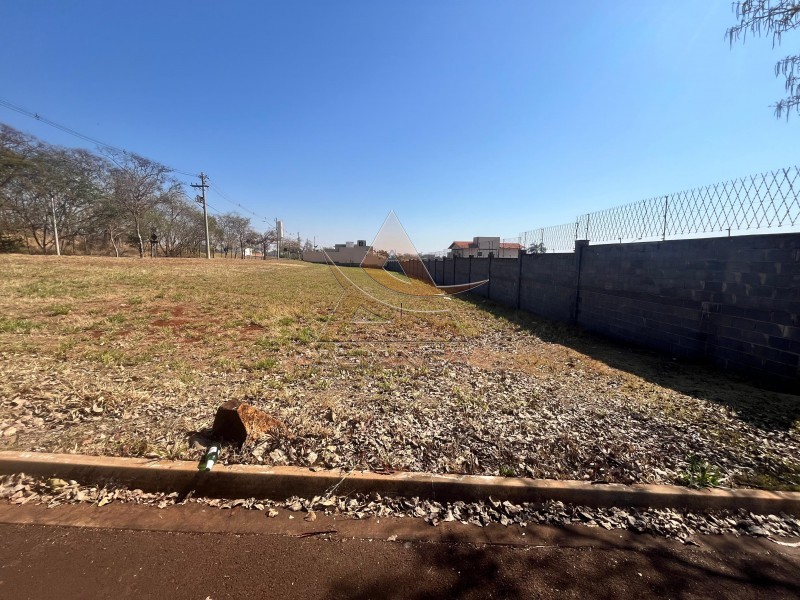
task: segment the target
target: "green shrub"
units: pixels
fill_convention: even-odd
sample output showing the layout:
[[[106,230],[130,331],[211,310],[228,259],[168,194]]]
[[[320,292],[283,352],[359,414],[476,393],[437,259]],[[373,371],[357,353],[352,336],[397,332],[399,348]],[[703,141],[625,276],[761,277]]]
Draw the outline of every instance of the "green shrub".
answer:
[[[719,485],[721,479],[721,475],[718,468],[701,459],[695,454],[688,457],[689,469],[680,475],[679,480],[681,484],[692,487],[715,487]]]

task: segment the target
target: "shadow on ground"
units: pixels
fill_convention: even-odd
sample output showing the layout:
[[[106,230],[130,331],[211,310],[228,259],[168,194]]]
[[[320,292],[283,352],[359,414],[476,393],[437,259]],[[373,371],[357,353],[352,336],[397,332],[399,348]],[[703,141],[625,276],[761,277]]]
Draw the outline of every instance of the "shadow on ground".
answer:
[[[467,296],[466,300],[498,317],[506,319],[546,342],[563,345],[613,368],[636,376],[662,387],[672,389],[682,394],[727,406],[737,413],[740,418],[762,429],[769,430],[790,430],[800,419],[800,395],[770,391],[757,382],[706,363],[684,361],[667,355],[609,339],[586,331],[577,327],[551,321],[522,312],[504,308],[482,298]]]
[[[605,543],[600,547],[575,542],[587,536],[572,527],[557,545],[520,547],[463,544],[456,535],[438,542],[415,544],[415,563],[395,569],[390,565],[383,571],[357,581],[342,578],[332,585],[329,596],[333,598],[404,598],[420,600],[438,598],[640,598],[647,597],[796,598],[800,588],[796,575],[798,566],[797,557],[762,551],[743,554],[733,541],[726,550],[724,542],[713,551],[687,547],[674,542],[649,537],[636,544],[620,540],[617,544]],[[409,568],[418,574],[410,586]]]

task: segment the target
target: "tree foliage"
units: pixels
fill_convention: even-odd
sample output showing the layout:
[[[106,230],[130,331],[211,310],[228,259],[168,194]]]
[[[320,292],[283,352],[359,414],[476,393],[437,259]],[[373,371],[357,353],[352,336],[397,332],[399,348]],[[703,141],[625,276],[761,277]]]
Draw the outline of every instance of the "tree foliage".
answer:
[[[730,45],[739,40],[744,42],[748,34],[759,36],[771,36],[773,47],[780,45],[786,33],[800,27],[800,0],[741,0],[733,4],[738,23],[727,30],[726,35]],[[777,62],[774,69],[776,77],[784,77],[786,96],[773,105],[777,117],[786,116],[793,110],[800,113],[800,54],[790,54]]]
[[[260,247],[262,254],[262,259],[266,259],[272,245],[277,243],[277,233],[275,228],[268,228],[267,230],[261,233],[256,233],[255,238],[255,243]]]
[[[99,252],[120,256],[132,248],[142,258],[152,231],[156,233],[158,242],[155,252],[167,256],[200,255],[206,243],[202,209],[188,198],[168,167],[141,156],[125,152],[109,151],[102,153],[54,146],[0,123],[0,251],[14,251],[27,247],[30,252],[50,253],[54,247],[54,224],[58,231],[62,251],[90,253]],[[234,213],[209,218],[209,230],[213,245],[243,256],[245,245],[260,244],[262,236],[252,231],[250,220]],[[271,237],[265,247],[275,240]]]
[[[114,151],[108,153],[113,165],[109,173],[110,192],[114,200],[130,217],[133,223],[140,257],[144,257],[144,243],[141,232],[143,219],[147,213],[156,209],[166,197],[177,192],[176,188],[177,184],[169,179],[170,170],[166,167],[139,155]]]

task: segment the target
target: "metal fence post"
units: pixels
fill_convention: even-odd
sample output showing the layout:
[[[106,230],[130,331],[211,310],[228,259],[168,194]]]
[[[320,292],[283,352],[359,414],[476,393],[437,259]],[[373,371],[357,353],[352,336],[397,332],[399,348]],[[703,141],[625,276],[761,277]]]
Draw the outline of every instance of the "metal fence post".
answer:
[[[521,310],[521,297],[522,285],[523,263],[523,257],[525,254],[521,248],[518,252],[518,277],[517,284],[518,288],[517,293],[517,301],[516,306],[517,310]]]
[[[668,212],[668,196],[665,195],[664,200],[664,213],[663,222],[662,237],[662,241],[666,239],[667,226]]]
[[[579,235],[580,217],[576,217],[575,228],[575,244],[572,251],[576,251],[577,241],[579,239]]]

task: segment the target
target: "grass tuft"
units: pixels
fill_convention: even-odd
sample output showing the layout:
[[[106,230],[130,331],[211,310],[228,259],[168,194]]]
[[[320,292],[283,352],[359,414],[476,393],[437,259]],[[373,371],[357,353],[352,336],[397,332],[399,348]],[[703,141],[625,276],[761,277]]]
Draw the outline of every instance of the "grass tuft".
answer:
[[[0,317],[0,332],[9,333],[29,333],[39,326],[26,319],[10,317]]]
[[[276,359],[270,358],[262,358],[258,360],[247,365],[247,370],[252,371],[267,371],[272,370],[276,367],[277,363]]]

